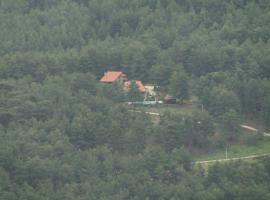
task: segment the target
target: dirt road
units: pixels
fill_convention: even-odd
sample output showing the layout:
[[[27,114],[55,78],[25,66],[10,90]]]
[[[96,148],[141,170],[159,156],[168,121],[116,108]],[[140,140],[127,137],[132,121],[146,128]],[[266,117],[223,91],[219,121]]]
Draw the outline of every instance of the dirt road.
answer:
[[[232,161],[241,160],[247,160],[257,158],[263,157],[267,157],[270,156],[270,153],[268,153],[266,154],[250,155],[251,156],[241,157],[232,158],[222,159],[211,160],[199,161],[195,161],[195,164],[205,164],[209,163],[224,162]]]
[[[255,128],[254,127],[242,124],[241,127],[248,130],[256,132],[259,130]],[[270,133],[263,132],[263,135],[269,137],[270,137]]]

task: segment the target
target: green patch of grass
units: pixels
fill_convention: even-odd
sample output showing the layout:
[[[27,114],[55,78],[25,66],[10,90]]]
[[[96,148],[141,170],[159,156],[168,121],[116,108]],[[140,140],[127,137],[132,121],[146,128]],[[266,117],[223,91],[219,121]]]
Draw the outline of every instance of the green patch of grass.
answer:
[[[254,155],[258,155],[263,154],[270,153],[270,140],[268,139],[264,139],[264,140],[259,142],[255,145],[252,145],[236,144],[228,146],[227,150],[228,154],[228,158],[244,157]],[[194,160],[199,161],[207,160],[224,159],[226,158],[226,153],[225,155],[226,149],[225,147],[224,149],[216,151],[216,152],[206,154],[194,155],[193,158]]]

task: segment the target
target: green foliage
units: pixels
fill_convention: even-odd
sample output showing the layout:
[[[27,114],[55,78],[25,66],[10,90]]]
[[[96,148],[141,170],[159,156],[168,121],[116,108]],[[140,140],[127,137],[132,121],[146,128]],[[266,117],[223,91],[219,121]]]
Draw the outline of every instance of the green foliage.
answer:
[[[265,199],[269,198],[269,193],[265,192],[267,189],[268,179],[267,181],[268,176],[266,173],[264,166],[260,163],[249,164],[238,162],[229,165],[228,164],[222,165],[217,164],[211,168],[209,170],[208,180],[208,184],[211,186],[216,184],[220,186],[225,193],[223,199],[239,198],[242,199]],[[252,187],[247,180],[252,180]],[[262,177],[259,180],[258,177]]]
[[[196,199],[246,199],[270,199],[269,188],[269,159],[247,163],[238,162],[210,167],[207,174],[194,168],[190,159],[190,152],[207,151],[214,145],[215,122],[222,126],[223,134],[233,141],[238,137],[240,119],[245,115],[260,119],[268,126],[270,119],[270,78],[269,39],[270,35],[269,14],[270,3],[266,0],[127,0],[0,0],[0,160],[0,199],[9,200],[21,199],[26,200],[99,199],[114,200],[129,199],[133,200]],[[153,123],[150,117],[143,113],[134,112],[122,102],[143,100],[143,96],[138,90],[136,84],[132,83],[129,92],[124,92],[121,84],[102,84],[97,81],[106,70],[120,70],[126,73],[131,80],[141,80],[146,83],[155,84],[183,101],[198,97],[198,101],[203,104],[203,112],[182,112],[165,113]],[[254,136],[250,140],[261,139]]]
[[[123,102],[125,99],[125,94],[123,90],[123,86],[119,84],[115,83],[113,84],[104,84],[99,86],[101,87],[98,87],[98,94],[107,98],[114,102]]]
[[[263,141],[264,140],[264,136],[263,133],[258,131],[258,132],[253,133],[245,135],[244,138],[244,142],[249,145],[257,146],[259,142]]]
[[[169,81],[169,90],[171,94],[177,98],[182,102],[185,100],[188,100],[190,95],[189,88],[188,78],[186,73],[184,71],[178,70],[177,69],[172,75]]]
[[[233,141],[237,140],[238,137],[240,132],[240,128],[239,124],[241,124],[241,121],[239,115],[236,111],[231,109],[232,110],[230,110],[222,115],[222,121],[223,129],[226,133],[227,134],[227,138],[229,141]]]
[[[186,114],[173,113],[167,113],[161,120],[160,127],[157,128],[160,134],[160,142],[164,145],[166,149],[170,150],[184,146],[188,148],[203,148],[207,149],[209,147],[210,143],[209,137],[213,134],[214,129],[212,120],[208,113],[204,112],[194,112],[190,115]]]
[[[138,87],[135,81],[132,81],[130,85],[130,87],[126,95],[127,96],[127,100],[132,102],[141,101],[143,100],[143,94],[140,92]]]
[[[236,94],[231,91],[227,90],[226,88],[220,87],[214,87],[210,89],[205,88],[202,98],[202,102],[212,115],[216,117],[221,117],[224,113],[229,112],[230,109],[237,111],[235,112],[240,112],[240,103],[238,98]]]
[[[266,96],[263,102],[262,109],[261,114],[262,112],[263,121],[264,119],[265,124],[268,124],[270,121],[270,95]]]

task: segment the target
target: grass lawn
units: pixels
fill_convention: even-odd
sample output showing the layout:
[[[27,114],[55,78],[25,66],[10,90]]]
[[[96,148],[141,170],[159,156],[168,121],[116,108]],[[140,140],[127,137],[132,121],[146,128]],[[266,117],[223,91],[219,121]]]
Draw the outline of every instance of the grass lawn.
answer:
[[[270,153],[270,139],[266,138],[262,141],[259,141],[258,144],[254,145],[251,145],[235,144],[228,147],[228,158],[243,157],[254,155],[256,155]],[[204,154],[196,155],[193,156],[193,159],[197,161],[209,160],[222,159],[226,157],[225,154],[225,147],[223,150],[219,150],[213,153]]]

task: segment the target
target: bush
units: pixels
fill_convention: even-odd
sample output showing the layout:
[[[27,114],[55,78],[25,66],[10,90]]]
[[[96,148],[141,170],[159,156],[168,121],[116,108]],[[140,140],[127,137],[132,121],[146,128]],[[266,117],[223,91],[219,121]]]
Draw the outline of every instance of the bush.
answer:
[[[263,140],[264,138],[263,133],[258,131],[259,132],[248,134],[246,134],[243,139],[244,143],[250,145],[257,145],[258,143],[259,142]]]

